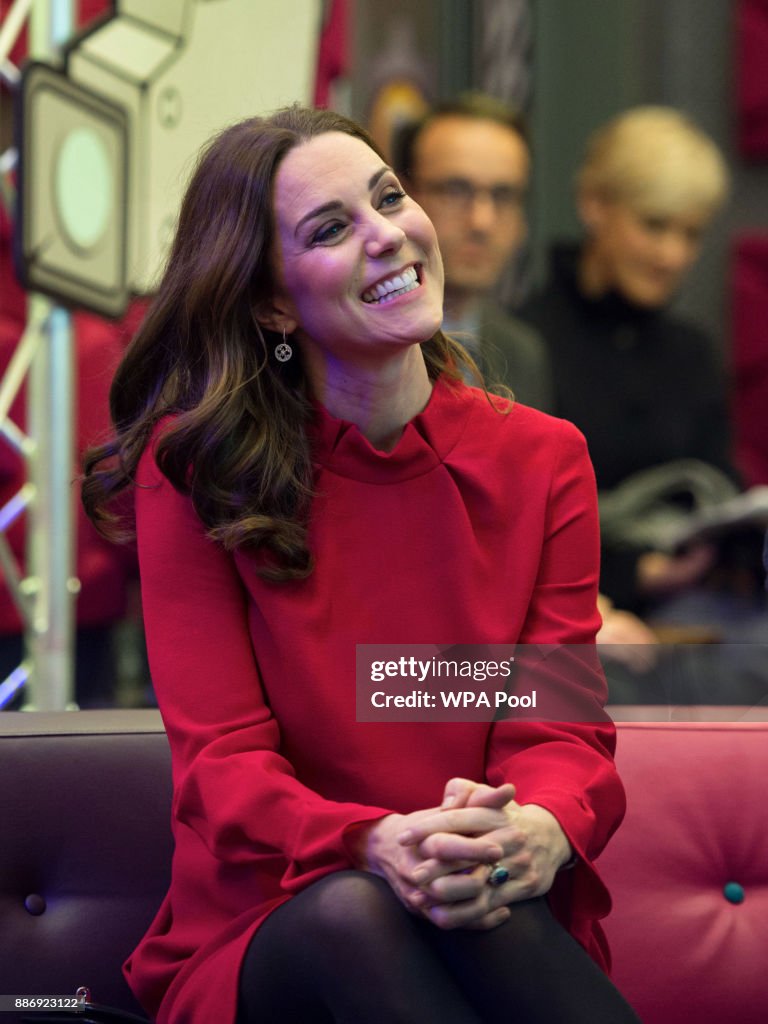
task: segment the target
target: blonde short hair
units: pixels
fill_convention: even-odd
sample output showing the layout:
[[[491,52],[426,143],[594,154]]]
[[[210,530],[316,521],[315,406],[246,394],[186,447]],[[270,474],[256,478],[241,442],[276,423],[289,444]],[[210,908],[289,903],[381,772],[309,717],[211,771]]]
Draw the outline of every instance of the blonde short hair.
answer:
[[[577,174],[576,185],[581,194],[594,194],[626,203],[639,212],[667,215],[675,215],[693,211],[711,215],[725,200],[728,190],[728,171],[722,155],[716,144],[687,117],[675,109],[661,106],[644,106],[631,109],[619,115],[595,132],[588,141],[584,159]]]

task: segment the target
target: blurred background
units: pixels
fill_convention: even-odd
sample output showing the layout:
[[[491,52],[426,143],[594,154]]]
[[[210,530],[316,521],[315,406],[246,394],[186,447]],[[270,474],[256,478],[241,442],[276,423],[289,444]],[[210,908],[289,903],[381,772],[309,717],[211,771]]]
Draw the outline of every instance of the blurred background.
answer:
[[[542,279],[548,247],[555,238],[579,234],[571,186],[588,134],[619,111],[640,104],[670,104],[688,113],[718,144],[728,158],[733,176],[733,192],[727,209],[711,229],[708,242],[678,301],[680,308],[704,321],[726,345],[730,336],[731,255],[733,242],[741,232],[768,231],[768,147],[745,139],[745,122],[757,116],[757,97],[762,96],[762,118],[768,117],[768,74],[763,70],[762,87],[749,77],[768,65],[768,4],[757,0],[595,0],[585,3],[574,0],[443,0],[413,4],[405,0],[356,0],[348,99],[353,116],[368,121],[383,80],[400,77],[409,63],[415,83],[423,83],[431,98],[442,98],[477,87],[525,108],[529,121],[534,162],[530,206],[530,257],[534,279]]]
[[[730,369],[734,433],[755,432],[753,408],[768,408],[768,327],[768,288],[768,0],[397,0],[284,0],[279,4],[258,0],[131,0],[113,5],[97,0],[0,0],[0,41],[9,42],[0,73],[0,173],[5,201],[0,238],[0,318],[9,348],[3,357],[5,368],[30,316],[25,291],[38,289],[87,320],[74,332],[84,339],[99,333],[110,352],[81,372],[98,379],[87,431],[72,442],[80,450],[106,431],[106,395],[111,367],[141,314],[140,298],[151,292],[151,266],[158,261],[171,230],[174,204],[195,149],[214,127],[294,99],[335,108],[367,125],[387,152],[399,125],[420,116],[430,105],[472,88],[490,93],[524,113],[529,125],[532,162],[528,241],[503,286],[506,302],[515,307],[543,279],[549,247],[555,239],[579,235],[572,182],[589,133],[621,110],[641,104],[667,104],[689,114],[724,152],[732,174],[731,199],[709,229],[706,245],[675,301],[676,309],[705,327]],[[69,184],[74,202],[108,222],[111,264],[89,246],[103,225],[52,208],[67,196],[47,179],[54,161],[46,121],[74,112],[102,134],[103,148],[69,146]],[[152,703],[130,570],[120,557],[121,600],[110,602],[123,682],[104,702]],[[739,465],[749,485],[768,483],[768,429],[763,434],[763,457]],[[3,519],[17,535],[10,552],[22,565],[29,553],[17,510]],[[25,446],[17,442],[16,477],[4,500],[17,496]],[[0,692],[0,706],[10,706],[23,680]],[[69,525],[39,524],[63,544]],[[10,416],[26,429],[23,391]],[[47,67],[35,75],[23,69],[30,52]],[[31,42],[29,16],[48,26]],[[63,241],[47,244],[47,216]],[[60,647],[81,622],[66,623]],[[36,630],[50,635],[50,620]]]

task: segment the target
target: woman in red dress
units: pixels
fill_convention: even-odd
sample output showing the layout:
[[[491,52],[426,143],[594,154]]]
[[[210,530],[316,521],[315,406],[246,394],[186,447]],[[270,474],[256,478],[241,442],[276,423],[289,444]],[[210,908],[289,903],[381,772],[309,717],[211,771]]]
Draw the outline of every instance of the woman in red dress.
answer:
[[[175,851],[171,891],[125,969],[142,1004],[162,1023],[360,1022],[633,1021],[635,1017],[605,976],[607,952],[599,923],[611,904],[593,863],[623,815],[623,792],[613,764],[614,729],[602,709],[605,685],[598,670],[582,671],[578,684],[588,711],[576,721],[356,721],[355,653],[362,644],[489,644],[562,645],[591,652],[597,627],[598,533],[594,481],[583,440],[572,425],[461,383],[462,352],[441,334],[443,269],[432,223],[408,195],[364,131],[338,114],[293,108],[225,129],[206,149],[188,187],[164,280],[112,386],[115,440],[89,457],[83,500],[96,522],[106,524],[108,500],[133,485],[147,639],[153,678],[173,754]]]

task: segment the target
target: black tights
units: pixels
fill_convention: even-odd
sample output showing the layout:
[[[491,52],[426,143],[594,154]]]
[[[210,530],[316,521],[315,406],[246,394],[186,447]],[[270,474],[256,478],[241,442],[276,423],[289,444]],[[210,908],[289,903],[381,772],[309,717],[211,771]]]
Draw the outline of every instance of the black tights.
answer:
[[[602,971],[553,917],[544,897],[510,905],[512,918],[491,931],[443,930],[406,911],[385,881],[365,872],[346,871],[328,875],[276,910],[259,929],[247,950],[240,981],[238,1024],[509,1024],[637,1024],[638,1019]]]

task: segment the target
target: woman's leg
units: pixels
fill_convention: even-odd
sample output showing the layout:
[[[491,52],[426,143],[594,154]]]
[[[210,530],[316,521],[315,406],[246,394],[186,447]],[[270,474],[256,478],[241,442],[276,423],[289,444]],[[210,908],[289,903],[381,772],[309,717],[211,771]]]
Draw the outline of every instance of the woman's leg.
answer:
[[[241,973],[238,1024],[454,1024],[480,1024],[481,1019],[471,1008],[429,942],[429,935],[418,928],[417,919],[406,911],[385,881],[369,873],[347,871],[328,875],[273,912],[257,932],[247,952]]]
[[[601,970],[553,917],[544,898],[511,904],[512,918],[492,931],[442,930],[405,910],[385,881],[368,873],[348,871],[327,876],[274,912],[258,931],[247,952],[241,975],[239,1024],[469,1024],[637,1024],[638,1019]]]
[[[512,916],[503,924],[489,931],[456,930],[446,931],[434,928],[425,920],[419,927],[430,929],[430,941],[443,959],[449,975],[454,979],[483,1021],[530,1024],[638,1024],[638,1018],[601,969],[553,916],[544,897],[510,904]]]

